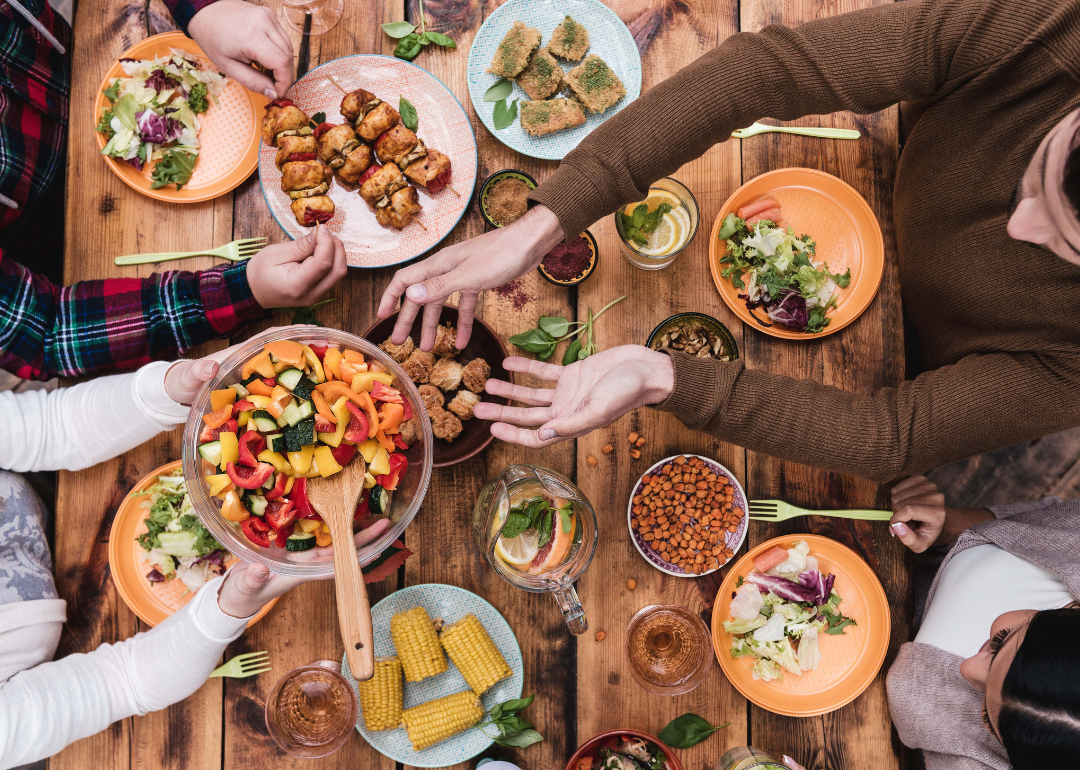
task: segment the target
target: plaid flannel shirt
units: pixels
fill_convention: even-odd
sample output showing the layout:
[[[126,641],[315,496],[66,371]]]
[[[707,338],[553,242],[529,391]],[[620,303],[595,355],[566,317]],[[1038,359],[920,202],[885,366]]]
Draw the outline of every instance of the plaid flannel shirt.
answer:
[[[72,376],[137,367],[150,360],[174,356],[199,343],[227,334],[245,322],[266,316],[251,294],[246,278],[246,262],[197,273],[170,271],[142,279],[108,279],[58,287],[0,252],[0,366],[24,378],[48,378],[58,375]],[[17,219],[21,210],[38,201],[59,200],[63,179],[70,79],[71,28],[44,0],[18,0],[68,51],[63,55],[10,4],[0,0],[0,192],[18,203],[20,211],[0,204],[0,229]],[[194,14],[216,0],[165,0],[178,24],[185,31]]]

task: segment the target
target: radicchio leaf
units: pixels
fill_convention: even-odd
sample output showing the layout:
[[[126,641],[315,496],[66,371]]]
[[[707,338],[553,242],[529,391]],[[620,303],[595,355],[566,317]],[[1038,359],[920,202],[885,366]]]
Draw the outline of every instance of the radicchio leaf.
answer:
[[[158,93],[164,90],[176,87],[180,85],[180,81],[166,73],[163,69],[159,68],[152,71],[145,81],[146,87],[152,88]]]
[[[800,584],[813,590],[816,595],[814,601],[817,605],[825,604],[828,600],[830,583],[831,575],[827,578],[817,569],[810,569],[799,574],[798,578]]]
[[[800,584],[779,576],[768,575],[760,572],[752,571],[747,575],[746,580],[755,585],[764,593],[771,592],[777,596],[788,601],[803,602],[815,602],[817,597],[817,591]]]
[[[163,582],[167,581],[165,577],[160,571],[155,568],[150,571],[146,576],[149,582],[154,583]]]
[[[796,291],[782,291],[778,297],[779,301],[767,310],[768,317],[775,322],[791,328],[796,331],[805,331],[809,318],[809,312],[806,305],[806,300]]]
[[[141,141],[157,144],[162,144],[177,139],[183,130],[183,124],[171,117],[157,114],[152,109],[146,109],[136,114],[136,125]]]

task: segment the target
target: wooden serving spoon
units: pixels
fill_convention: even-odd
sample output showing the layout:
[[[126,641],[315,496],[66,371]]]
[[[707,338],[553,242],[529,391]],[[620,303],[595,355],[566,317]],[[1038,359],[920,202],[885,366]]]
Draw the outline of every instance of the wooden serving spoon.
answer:
[[[327,478],[310,483],[307,490],[309,501],[330,529],[334,552],[336,594],[339,625],[350,669],[355,679],[362,681],[372,678],[374,671],[374,654],[371,610],[365,584],[359,563],[353,532],[353,522],[356,505],[363,491],[366,464],[362,456],[358,456],[341,471]]]

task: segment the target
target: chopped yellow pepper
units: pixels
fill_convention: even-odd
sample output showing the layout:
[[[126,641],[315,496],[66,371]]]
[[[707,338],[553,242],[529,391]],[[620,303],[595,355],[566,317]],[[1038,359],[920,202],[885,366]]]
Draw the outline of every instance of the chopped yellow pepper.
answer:
[[[378,381],[389,387],[393,382],[393,376],[386,373],[366,372],[362,372],[355,375],[352,379],[351,388],[355,393],[366,392],[371,392],[374,386],[374,382]]]
[[[322,523],[321,521],[314,519],[300,519],[298,522],[303,532],[308,533],[314,532],[320,528]]]
[[[370,465],[374,459],[376,454],[380,447],[378,440],[371,438],[357,445],[358,450],[364,458],[366,462]]]
[[[312,371],[317,376],[317,383],[321,383],[326,381],[326,377],[321,363],[318,357],[309,346],[303,345],[304,356],[310,366]]]
[[[304,476],[309,472],[314,454],[314,445],[303,446],[299,452],[288,452],[288,457],[289,463],[294,471],[296,476]]]
[[[337,420],[337,425],[334,432],[319,432],[318,437],[323,443],[336,448],[340,445],[351,418],[351,414],[346,404],[349,400],[347,396],[341,396],[335,403],[332,411]]]
[[[321,477],[326,478],[342,470],[342,466],[337,462],[328,446],[320,446],[315,451],[315,458]]]
[[[224,406],[235,402],[237,394],[236,390],[229,388],[212,391],[210,395],[211,401],[211,410],[216,411]]]
[[[208,485],[210,494],[216,496],[227,486],[232,483],[230,477],[226,474],[217,474],[204,477]]]
[[[233,432],[221,432],[218,437],[221,447],[221,454],[220,467],[224,472],[229,462],[235,463],[239,461],[239,448],[237,434]]]
[[[268,449],[263,449],[256,458],[261,462],[267,462],[274,466],[277,472],[286,472],[290,465],[284,456],[277,452],[272,451]]]
[[[384,447],[380,446],[376,452],[370,464],[370,472],[375,475],[389,474],[391,470],[389,462],[389,453]]]
[[[324,356],[323,365],[327,381],[341,379],[339,365],[343,357],[341,352],[338,348],[330,347]]]
[[[222,515],[226,520],[236,522],[241,522],[250,517],[250,514],[241,502],[239,494],[234,489],[226,495],[222,509]]]
[[[253,409],[248,411],[244,411],[239,414],[237,418],[237,424],[239,428],[247,426],[253,413]]]
[[[250,394],[243,399],[248,401],[257,409],[265,409],[269,404],[271,400],[269,396],[265,396]]]

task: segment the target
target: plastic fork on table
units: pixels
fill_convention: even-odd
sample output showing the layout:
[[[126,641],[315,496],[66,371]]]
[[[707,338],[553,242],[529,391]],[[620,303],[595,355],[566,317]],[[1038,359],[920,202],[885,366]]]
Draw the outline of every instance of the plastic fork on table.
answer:
[[[861,138],[860,132],[856,130],[824,127],[773,126],[754,122],[751,126],[733,131],[730,137],[741,139],[767,132],[777,132],[822,138],[845,139],[857,139]]]
[[[819,511],[802,509],[780,500],[749,500],[749,506],[750,520],[772,521],[776,522],[783,521],[799,516],[810,515],[874,521],[889,521],[894,512],[882,510],[829,510]]]
[[[199,251],[183,252],[167,252],[126,255],[115,258],[114,262],[118,265],[130,265],[154,263],[200,256],[214,256],[232,261],[240,261],[252,257],[267,244],[267,239],[263,237],[242,239],[235,240],[219,248]]]
[[[256,652],[238,655],[210,673],[210,677],[221,677],[244,678],[270,671],[269,655],[267,651]]]

